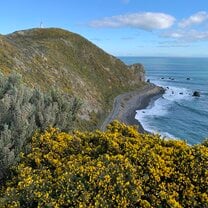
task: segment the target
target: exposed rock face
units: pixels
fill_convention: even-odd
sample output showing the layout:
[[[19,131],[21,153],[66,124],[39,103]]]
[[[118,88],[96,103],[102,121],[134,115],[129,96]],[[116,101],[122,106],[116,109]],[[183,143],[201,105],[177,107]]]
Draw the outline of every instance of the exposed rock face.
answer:
[[[142,64],[138,63],[134,64],[129,66],[130,71],[131,70],[136,74],[139,79],[139,81],[140,81],[144,82],[145,80],[145,73],[144,66]]]
[[[33,29],[20,31],[7,35],[0,35],[0,71],[4,74],[8,74],[12,72],[17,72],[22,75],[24,82],[31,87],[38,87],[46,91],[53,87],[68,93],[80,98],[83,104],[79,115],[81,120],[89,122],[94,119],[93,124],[99,123],[101,117],[106,115],[110,110],[114,97],[121,93],[139,88],[144,84],[144,70],[142,65],[138,64],[129,67],[117,58],[108,54],[89,41],[79,35],[61,29],[53,28],[47,29]],[[93,126],[92,123],[87,126]]]

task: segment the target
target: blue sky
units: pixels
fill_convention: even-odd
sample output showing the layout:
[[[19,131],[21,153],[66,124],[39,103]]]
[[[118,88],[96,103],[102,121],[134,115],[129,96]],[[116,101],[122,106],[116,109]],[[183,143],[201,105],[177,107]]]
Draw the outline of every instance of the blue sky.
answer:
[[[42,20],[44,27],[59,27],[79,34],[85,37],[106,51],[116,56],[167,56],[208,57],[208,0],[6,0],[1,2],[0,13],[0,34],[7,34],[18,30],[39,27]]]

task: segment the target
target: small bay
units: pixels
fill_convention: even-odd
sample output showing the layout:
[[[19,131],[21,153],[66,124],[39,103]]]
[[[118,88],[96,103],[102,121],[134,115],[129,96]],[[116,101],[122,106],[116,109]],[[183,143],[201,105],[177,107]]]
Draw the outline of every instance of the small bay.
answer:
[[[146,73],[146,78],[157,85],[164,87],[166,89],[166,93],[160,98],[154,102],[153,102],[145,109],[137,111],[136,117],[141,123],[146,130],[159,133],[164,136],[186,140],[190,144],[195,144],[199,143],[208,137],[208,58],[185,58],[163,57],[118,57],[127,64],[141,63],[144,65]],[[200,92],[200,97],[193,97],[192,95],[194,91]]]

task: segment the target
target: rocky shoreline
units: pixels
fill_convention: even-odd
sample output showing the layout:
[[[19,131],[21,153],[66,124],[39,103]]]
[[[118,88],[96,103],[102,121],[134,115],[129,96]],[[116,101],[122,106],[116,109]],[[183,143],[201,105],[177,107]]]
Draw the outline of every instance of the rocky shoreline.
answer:
[[[137,125],[138,127],[138,131],[143,133],[146,132],[139,121],[135,119],[136,111],[137,110],[146,108],[153,99],[156,99],[160,97],[165,91],[162,87],[159,87],[151,83],[147,83],[144,87],[139,90],[122,94],[118,96],[114,99],[113,109],[109,115],[105,120],[100,128],[103,132],[105,130],[107,125],[114,120],[117,120],[124,123],[128,125]]]

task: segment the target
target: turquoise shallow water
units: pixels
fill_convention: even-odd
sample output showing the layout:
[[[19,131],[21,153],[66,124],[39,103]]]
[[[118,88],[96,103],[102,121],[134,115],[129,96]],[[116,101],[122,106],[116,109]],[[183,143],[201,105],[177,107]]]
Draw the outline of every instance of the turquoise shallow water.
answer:
[[[138,57],[118,57],[127,64],[142,63],[145,67],[147,79],[156,84],[166,88],[166,92],[162,98],[160,98],[153,103],[146,109],[138,111],[136,116],[142,124],[146,130],[153,132],[157,132],[165,136],[176,138],[184,139],[190,144],[196,144],[201,142],[204,138],[208,138],[208,58],[174,58]],[[193,97],[192,94],[195,90],[200,91],[201,95],[200,97]]]

